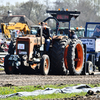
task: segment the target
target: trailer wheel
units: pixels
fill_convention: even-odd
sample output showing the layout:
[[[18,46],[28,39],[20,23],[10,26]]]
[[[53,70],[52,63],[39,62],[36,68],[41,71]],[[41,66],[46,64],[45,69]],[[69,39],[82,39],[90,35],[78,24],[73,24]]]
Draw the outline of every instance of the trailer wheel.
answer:
[[[6,55],[4,61],[4,69],[7,75],[8,74],[18,74],[18,69],[17,69],[14,67],[9,65],[9,63],[10,63],[8,59],[10,56],[11,55]]]
[[[89,75],[93,74],[93,68],[94,70],[93,65],[93,63],[91,61],[87,61],[86,63],[87,71],[89,74]]]
[[[41,61],[40,67],[40,71],[42,75],[48,75],[49,74],[50,64],[49,56],[47,55],[43,55]]]
[[[67,64],[67,53],[68,55],[67,51],[68,53],[68,48],[71,40],[65,37],[60,40],[55,40],[52,48],[51,55],[51,70],[52,74],[60,75],[64,75],[67,74],[68,65]]]
[[[77,39],[73,39],[75,40],[72,40],[69,46],[68,51],[67,59],[69,72],[71,75],[75,75],[73,74],[77,75],[80,75],[82,73],[84,65],[84,52],[83,45],[81,41],[82,40]]]

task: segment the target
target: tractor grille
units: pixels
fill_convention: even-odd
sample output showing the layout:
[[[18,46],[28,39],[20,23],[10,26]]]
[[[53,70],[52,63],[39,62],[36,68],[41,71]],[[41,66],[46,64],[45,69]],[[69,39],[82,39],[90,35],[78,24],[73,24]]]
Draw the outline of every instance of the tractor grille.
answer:
[[[27,55],[28,57],[29,53],[29,42],[27,41],[18,41],[17,46],[17,54],[20,55]]]

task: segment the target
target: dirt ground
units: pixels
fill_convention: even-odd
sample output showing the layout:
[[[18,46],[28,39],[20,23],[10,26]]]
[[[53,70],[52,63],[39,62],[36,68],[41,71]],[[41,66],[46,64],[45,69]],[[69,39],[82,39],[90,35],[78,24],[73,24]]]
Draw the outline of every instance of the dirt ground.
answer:
[[[67,75],[46,75],[48,76],[40,75],[9,75],[5,74],[5,72],[3,71],[1,72],[0,73],[0,86],[2,86],[6,84],[11,84],[16,86],[20,86],[33,85],[39,85],[54,84],[52,85],[59,84],[96,84],[100,83],[100,75],[73,75],[75,76]]]
[[[8,75],[4,73],[6,72],[2,71],[0,73],[0,86],[7,86],[11,85],[18,86],[35,85],[33,86],[38,85],[54,84],[53,85],[57,84],[61,85],[66,84],[99,84],[100,82],[100,75],[82,75],[84,76],[80,75],[76,76],[75,74],[75,76],[65,75],[46,75],[48,76],[40,75]],[[57,99],[54,100],[100,100],[100,96],[99,94],[95,94],[93,93],[91,97],[90,93],[88,96],[83,97],[79,96],[71,98]]]

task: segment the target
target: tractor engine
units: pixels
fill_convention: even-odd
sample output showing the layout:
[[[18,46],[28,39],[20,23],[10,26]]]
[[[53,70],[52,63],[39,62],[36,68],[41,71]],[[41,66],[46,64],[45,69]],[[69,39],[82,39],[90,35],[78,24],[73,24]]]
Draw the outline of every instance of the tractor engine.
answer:
[[[33,65],[34,63],[38,63],[36,61],[37,57],[39,59],[41,56],[42,51],[44,51],[45,38],[43,36],[41,41],[41,37],[37,37],[32,35],[28,35],[25,37],[20,37],[16,39],[16,55],[11,55],[9,59],[9,60],[13,60],[15,64],[11,64],[14,65],[19,66],[23,64],[25,66]]]

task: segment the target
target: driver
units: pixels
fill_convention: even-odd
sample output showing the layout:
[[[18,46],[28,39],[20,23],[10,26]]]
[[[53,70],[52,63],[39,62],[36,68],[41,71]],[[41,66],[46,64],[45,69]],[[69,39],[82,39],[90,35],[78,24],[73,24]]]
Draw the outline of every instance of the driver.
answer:
[[[93,36],[100,37],[100,25],[96,25],[96,27],[95,27]]]
[[[44,36],[46,45],[46,54],[49,50],[50,42],[50,38],[49,29],[45,26],[43,26],[43,31],[42,35]],[[35,36],[40,36],[40,30],[39,28],[37,35]]]
[[[46,48],[46,52],[50,51],[49,50],[50,42],[50,38],[49,29],[44,26],[43,31],[43,35],[45,38]]]

